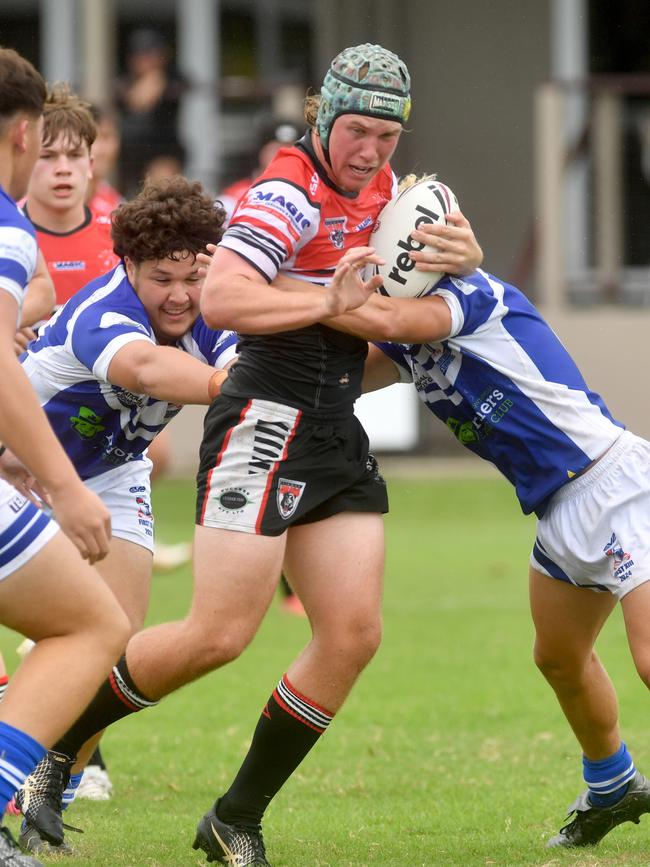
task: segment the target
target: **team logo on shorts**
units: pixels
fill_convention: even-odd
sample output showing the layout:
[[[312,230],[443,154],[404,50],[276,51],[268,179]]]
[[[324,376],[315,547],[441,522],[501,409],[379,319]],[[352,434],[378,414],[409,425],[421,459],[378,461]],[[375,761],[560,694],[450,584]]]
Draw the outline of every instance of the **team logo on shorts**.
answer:
[[[142,519],[147,519],[151,520],[153,518],[149,502],[145,498],[141,496],[136,496],[136,502],[138,509],[138,517]]]
[[[138,494],[135,498],[137,509],[138,524],[142,529],[145,535],[153,537],[153,524],[154,520],[149,501],[144,497]]]
[[[290,518],[295,512],[306,486],[306,482],[295,481],[283,479],[279,479],[277,491],[277,503],[280,516],[285,520]]]
[[[22,510],[28,501],[26,498],[18,494],[11,500],[8,504],[9,509],[15,514]]]
[[[612,533],[610,540],[603,548],[605,555],[612,558],[612,567],[614,577],[621,583],[631,576],[634,562],[629,553],[625,552],[623,548],[618,541],[615,533]]]
[[[225,511],[233,513],[237,512],[241,513],[246,505],[251,502],[249,492],[240,488],[231,488],[224,490],[216,497],[220,511]]]
[[[336,249],[343,249],[344,245],[345,234],[347,221],[347,217],[341,216],[343,217],[326,218],[324,222],[329,231],[329,236],[330,240]]]

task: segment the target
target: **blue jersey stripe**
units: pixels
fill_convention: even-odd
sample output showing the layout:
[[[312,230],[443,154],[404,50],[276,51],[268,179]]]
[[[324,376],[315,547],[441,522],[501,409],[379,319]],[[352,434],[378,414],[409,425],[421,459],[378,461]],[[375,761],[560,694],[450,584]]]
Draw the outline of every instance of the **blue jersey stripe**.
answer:
[[[20,307],[22,303],[27,284],[33,275],[36,264],[37,249],[35,229],[20,210],[14,200],[0,186],[0,280],[4,290],[9,291]]]
[[[455,331],[445,340],[435,344],[378,344],[400,367],[408,370],[420,397],[430,411],[443,421],[463,446],[493,463],[514,486],[524,513],[542,512],[551,495],[606,451],[618,437],[623,426],[613,419],[601,397],[589,389],[574,362],[551,328],[519,290],[480,270],[466,279],[444,278],[436,290],[455,310]]]

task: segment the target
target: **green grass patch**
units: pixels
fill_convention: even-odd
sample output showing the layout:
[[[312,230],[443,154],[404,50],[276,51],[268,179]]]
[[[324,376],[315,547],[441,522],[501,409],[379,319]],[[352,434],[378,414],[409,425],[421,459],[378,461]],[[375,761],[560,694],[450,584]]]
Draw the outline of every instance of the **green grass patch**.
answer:
[[[522,517],[510,486],[496,479],[394,481],[390,482],[391,512],[386,520],[387,552],[384,641],[380,652],[359,682],[332,728],[271,805],[263,827],[273,867],[375,867],[469,865],[578,865],[582,867],[650,864],[650,818],[617,829],[593,852],[558,852],[544,849],[545,840],[559,829],[566,807],[582,788],[580,753],[552,695],[531,659],[533,635],[527,601],[527,562],[534,534],[534,520]],[[190,848],[197,821],[236,772],[264,702],[285,668],[308,639],[308,625],[273,606],[254,642],[240,660],[167,698],[158,708],[127,719],[110,729],[102,745],[116,790],[108,803],[77,802],[68,818],[85,829],[84,836],[68,835],[77,851],[73,867],[143,867],[147,865],[204,865],[204,860]],[[614,613],[601,638],[598,649],[618,687],[625,738],[641,767],[650,767],[646,692],[632,668],[619,612]],[[192,536],[193,483],[167,482],[156,488],[154,496],[159,534],[168,542]],[[192,593],[189,568],[154,576],[150,623],[183,616]],[[1,630],[0,647],[13,668],[17,635]]]

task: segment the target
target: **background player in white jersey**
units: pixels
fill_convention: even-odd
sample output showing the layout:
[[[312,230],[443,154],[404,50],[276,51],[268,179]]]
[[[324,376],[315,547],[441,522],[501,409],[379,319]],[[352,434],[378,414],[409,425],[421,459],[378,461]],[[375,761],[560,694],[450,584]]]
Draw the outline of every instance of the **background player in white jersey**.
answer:
[[[195,258],[211,239],[219,239],[224,215],[197,184],[179,178],[147,187],[132,203],[124,204],[115,214],[112,233],[120,265],[75,294],[44,327],[23,360],[23,366],[60,441],[88,488],[99,494],[112,515],[113,532],[109,553],[98,569],[128,615],[133,632],[141,628],[148,604],[153,543],[153,518],[150,502],[150,462],[144,453],[153,439],[186,403],[208,404],[225,373],[220,369],[235,357],[236,336],[231,332],[209,330],[198,313],[202,277]],[[31,801],[21,792],[17,800],[27,816],[20,842],[37,852],[43,841],[28,819],[54,796],[44,788],[37,799],[32,789]],[[71,798],[92,744],[87,747],[71,780],[67,797]],[[54,834],[45,838],[54,845],[62,843]],[[58,757],[51,754],[49,764],[54,767]]]
[[[387,507],[385,485],[368,450],[367,438],[352,412],[359,391],[367,344],[317,324],[321,319],[362,303],[374,289],[375,281],[349,291],[336,281],[317,299],[308,291],[288,296],[269,285],[279,272],[298,270],[311,280],[327,284],[345,248],[367,240],[378,213],[396,189],[389,163],[410,108],[408,71],[400,58],[378,46],[363,45],[337,56],[324,84],[324,102],[315,127],[298,146],[281,151],[242,202],[214,256],[201,299],[208,323],[241,327],[238,358],[220,396],[208,411],[198,482],[194,601],[185,620],[151,627],[132,638],[111,679],[59,745],[71,756],[91,734],[138,708],[146,707],[176,688],[235,658],[251,640],[272,598],[284,558],[301,563],[299,593],[310,618],[314,638],[276,686],[259,720],[250,750],[231,788],[200,822],[194,848],[202,847],[211,859],[261,867],[268,864],[259,825],[266,806],[324,732],[379,643],[383,540],[382,513]],[[465,218],[458,217],[461,227],[450,227],[463,251],[459,273],[470,272],[482,256]]]
[[[34,651],[18,670],[0,705],[0,813],[54,740],[78,716],[119,651],[126,634],[126,620],[114,598],[94,569],[80,558],[79,552],[92,563],[107,554],[110,535],[109,513],[94,494],[85,488],[55,437],[15,356],[13,344],[25,288],[35,268],[37,248],[33,229],[14,203],[23,195],[40,146],[45,85],[38,71],[11,49],[0,49],[0,408],[0,439],[22,459],[40,483],[48,489],[67,539],[58,526],[4,480],[0,481],[0,607],[2,623],[36,640]],[[22,855],[5,827],[0,834],[0,865],[39,865],[35,859]]]
[[[631,652],[640,677],[650,687],[650,444],[626,430],[610,414],[600,396],[589,390],[571,357],[542,317],[518,289],[481,270],[463,279],[447,277],[425,299],[393,299],[376,295],[363,307],[332,322],[334,326],[381,343],[370,348],[364,376],[364,391],[400,381],[412,381],[425,405],[440,418],[465,447],[493,463],[513,485],[524,513],[538,514],[537,536],[530,561],[530,600],[536,630],[535,661],[551,685],[583,751],[583,775],[588,788],[568,810],[576,815],[547,845],[573,847],[595,844],[615,826],[650,811],[650,783],[636,768],[620,734],[615,690],[594,650],[595,639],[618,600],[621,604]],[[427,230],[411,233],[420,243],[432,242]],[[413,252],[412,259],[423,259],[426,254]]]

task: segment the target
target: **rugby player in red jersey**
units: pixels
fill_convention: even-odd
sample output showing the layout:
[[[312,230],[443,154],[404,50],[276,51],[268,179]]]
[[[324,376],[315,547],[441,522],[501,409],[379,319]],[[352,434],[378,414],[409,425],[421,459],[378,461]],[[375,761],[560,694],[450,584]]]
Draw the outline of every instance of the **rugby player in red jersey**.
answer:
[[[306,116],[311,130],[293,147],[282,149],[244,196],[211,262],[202,297],[202,312],[209,325],[239,331],[239,358],[207,413],[198,479],[194,601],[184,620],[153,626],[133,636],[107,684],[55,749],[72,757],[95,732],[128,714],[147,707],[179,687],[236,658],[252,640],[271,601],[283,562],[307,611],[313,635],[307,646],[281,677],[261,713],[248,754],[229,789],[200,820],[194,844],[212,860],[248,867],[269,867],[260,826],[266,806],[327,729],[359,675],[375,653],[381,638],[380,604],[384,554],[382,513],[388,508],[385,484],[352,407],[360,389],[367,342],[324,326],[322,321],[363,304],[376,288],[378,277],[365,282],[333,279],[337,263],[348,248],[366,246],[379,212],[395,193],[397,180],[388,164],[410,113],[410,78],[404,62],[381,46],[366,44],[347,49],[335,58],[323,82],[320,100],[309,99]],[[470,273],[483,258],[467,220],[457,213],[445,230],[458,246],[460,263],[453,273]],[[283,291],[272,284],[279,274],[325,286],[324,292]]]
[[[113,171],[120,152],[120,134],[117,120],[113,112],[93,104],[91,110],[96,124],[97,134],[91,150],[91,154],[93,158],[92,175],[87,192],[87,203],[91,211],[97,215],[107,217],[124,201],[124,196],[109,182],[109,177]]]
[[[36,228],[38,244],[55,285],[57,307],[61,305],[91,280],[103,274],[117,264],[110,235],[110,217],[95,215],[85,203],[92,170],[91,148],[96,137],[96,126],[88,105],[63,85],[56,85],[50,89],[45,106],[42,147],[30,180],[24,211]]]

